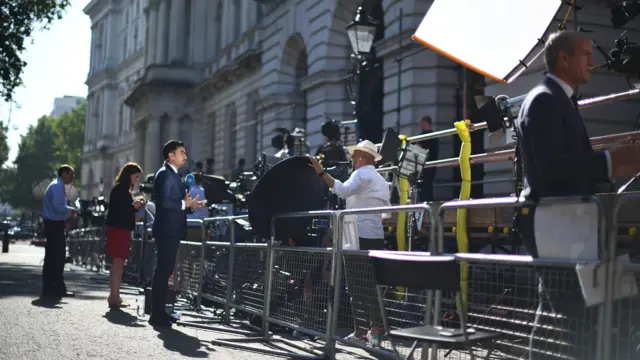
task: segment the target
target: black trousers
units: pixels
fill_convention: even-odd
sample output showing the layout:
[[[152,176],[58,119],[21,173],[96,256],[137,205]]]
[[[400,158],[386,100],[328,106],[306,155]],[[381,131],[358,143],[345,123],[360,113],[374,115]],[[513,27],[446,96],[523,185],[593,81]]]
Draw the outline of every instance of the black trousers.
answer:
[[[346,280],[349,294],[351,298],[351,303],[354,321],[354,326],[356,334],[365,334],[370,329],[376,327],[382,327],[383,323],[381,314],[377,299],[376,286],[371,260],[367,256],[355,255],[345,255],[344,260],[344,267]],[[384,250],[384,239],[370,239],[359,237],[360,250]]]
[[[65,221],[60,221],[44,220],[44,234],[46,239],[45,248],[45,255],[42,273],[42,291],[44,295],[58,295],[67,291],[66,286],[63,279],[63,275],[66,256]]]
[[[156,264],[152,282],[152,314],[159,314],[165,312],[168,285],[168,281],[175,268],[175,264],[179,247],[180,241],[178,238],[156,238]]]

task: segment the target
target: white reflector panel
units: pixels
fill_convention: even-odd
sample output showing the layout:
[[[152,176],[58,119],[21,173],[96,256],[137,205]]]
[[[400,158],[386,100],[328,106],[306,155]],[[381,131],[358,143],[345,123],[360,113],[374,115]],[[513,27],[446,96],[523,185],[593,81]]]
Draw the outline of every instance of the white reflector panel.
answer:
[[[483,75],[500,82],[511,82],[538,56],[531,52],[536,48],[562,4],[560,0],[435,0],[412,38],[439,53]]]

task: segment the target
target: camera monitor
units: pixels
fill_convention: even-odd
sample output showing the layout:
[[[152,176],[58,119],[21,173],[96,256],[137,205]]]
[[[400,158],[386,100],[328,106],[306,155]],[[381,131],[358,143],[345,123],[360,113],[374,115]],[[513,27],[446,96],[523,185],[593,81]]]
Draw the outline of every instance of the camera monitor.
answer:
[[[451,59],[464,66],[498,82],[512,82],[539,55],[544,35],[563,2],[558,0],[434,0],[427,13],[412,38],[438,53]]]
[[[382,143],[379,152],[382,157],[382,159],[378,162],[378,166],[393,165],[397,165],[399,153],[399,151],[402,145],[402,141],[399,139],[398,134],[393,128],[387,128],[383,137]]]

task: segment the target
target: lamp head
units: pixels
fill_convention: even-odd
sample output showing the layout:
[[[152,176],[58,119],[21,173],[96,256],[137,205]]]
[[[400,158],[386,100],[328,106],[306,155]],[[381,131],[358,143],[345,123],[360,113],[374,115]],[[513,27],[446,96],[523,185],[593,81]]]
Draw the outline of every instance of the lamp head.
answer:
[[[365,55],[370,53],[375,37],[378,22],[368,16],[362,6],[359,6],[353,21],[346,27],[347,34],[352,47],[353,53],[359,55]]]

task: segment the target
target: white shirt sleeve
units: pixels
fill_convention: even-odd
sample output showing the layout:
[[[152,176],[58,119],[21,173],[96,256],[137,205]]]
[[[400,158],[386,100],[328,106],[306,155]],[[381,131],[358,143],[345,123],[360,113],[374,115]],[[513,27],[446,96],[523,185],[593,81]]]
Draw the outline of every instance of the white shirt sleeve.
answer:
[[[181,203],[182,204],[181,209],[184,210],[185,210],[186,206],[186,204],[184,200],[182,200]]]
[[[334,179],[334,186],[332,190],[333,193],[344,199],[358,193],[363,180],[360,172],[356,170],[351,176],[345,183]]]

